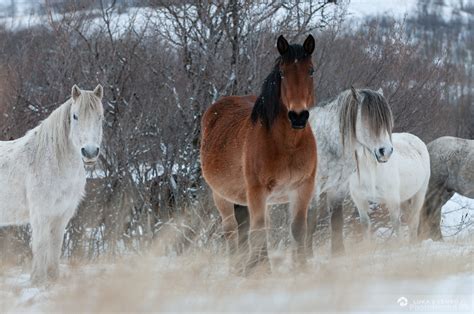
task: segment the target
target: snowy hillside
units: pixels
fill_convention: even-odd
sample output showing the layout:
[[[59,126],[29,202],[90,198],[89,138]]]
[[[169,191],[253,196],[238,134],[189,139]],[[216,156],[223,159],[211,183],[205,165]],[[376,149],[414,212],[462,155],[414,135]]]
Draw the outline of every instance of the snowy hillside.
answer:
[[[350,0],[347,10],[351,18],[363,18],[369,16],[382,15],[386,15],[397,18],[402,18],[413,13],[417,7],[418,0]],[[42,14],[41,10],[44,0],[0,0],[0,18],[13,15],[17,18],[24,18],[32,14]],[[449,19],[454,14],[467,14],[460,9],[460,0],[444,0],[443,9],[443,15]],[[467,4],[468,4],[470,0],[462,0]]]
[[[375,0],[351,0],[348,6],[348,12],[351,17],[359,19],[369,16],[388,16],[393,18],[402,19],[409,16],[413,16],[419,5],[419,0],[385,0],[381,1]],[[435,6],[440,8],[441,14],[447,21],[451,20],[454,16],[460,16],[466,23],[469,17],[472,18],[472,14],[462,9],[461,3],[469,4],[471,0],[444,0]]]
[[[414,11],[416,7],[417,0],[386,0],[382,1],[372,0],[351,0],[348,8],[348,12],[351,17],[356,18],[363,18],[367,16],[382,15],[386,15],[398,18],[402,18],[407,15]]]

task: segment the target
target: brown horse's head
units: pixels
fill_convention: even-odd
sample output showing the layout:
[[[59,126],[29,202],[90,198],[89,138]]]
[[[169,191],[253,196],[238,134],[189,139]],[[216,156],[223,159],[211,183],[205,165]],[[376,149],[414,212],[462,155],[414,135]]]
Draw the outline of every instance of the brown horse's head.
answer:
[[[311,57],[315,47],[315,42],[313,36],[309,35],[303,45],[289,45],[287,41],[283,36],[279,36],[277,43],[277,47],[280,55],[277,59],[273,70],[265,80],[261,93],[256,102],[252,112],[252,120],[255,124],[259,119],[269,130],[280,112],[286,112],[292,128],[297,129],[301,129],[305,128],[309,117],[309,113],[308,109],[312,107],[314,103],[313,74],[314,70]]]
[[[288,110],[288,116],[292,127],[297,129],[304,128],[309,117],[309,113],[308,109],[313,106],[314,101],[313,76],[314,70],[311,57],[315,47],[315,42],[313,37],[309,35],[302,46],[298,45],[289,45],[284,36],[279,36],[277,44],[278,50],[281,56],[279,65],[281,80],[281,100]]]

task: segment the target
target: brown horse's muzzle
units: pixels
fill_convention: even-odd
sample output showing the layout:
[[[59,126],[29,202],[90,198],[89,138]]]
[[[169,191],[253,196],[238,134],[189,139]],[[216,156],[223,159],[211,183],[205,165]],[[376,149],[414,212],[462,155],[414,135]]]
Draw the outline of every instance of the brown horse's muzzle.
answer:
[[[291,125],[293,129],[301,129],[305,128],[306,125],[309,117],[309,112],[310,111],[306,110],[301,111],[303,112],[297,113],[294,111],[289,111],[288,113],[288,117],[291,123]]]

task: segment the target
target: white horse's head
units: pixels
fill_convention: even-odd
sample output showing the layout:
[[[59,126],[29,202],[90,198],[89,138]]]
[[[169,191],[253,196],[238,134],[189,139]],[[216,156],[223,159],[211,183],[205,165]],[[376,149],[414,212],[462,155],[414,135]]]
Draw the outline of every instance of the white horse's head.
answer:
[[[391,137],[393,126],[393,118],[390,106],[380,91],[375,91],[368,89],[357,90],[352,87],[350,93],[346,94],[347,105],[344,111],[341,120],[341,130],[343,137],[348,135],[352,144],[354,150],[361,148],[372,154],[377,161],[381,163],[387,162],[393,153],[393,146]]]
[[[70,137],[73,144],[77,150],[86,166],[92,166],[97,160],[99,155],[102,138],[103,107],[101,102],[103,95],[103,89],[100,84],[92,91],[81,90],[76,84],[72,89],[72,102],[70,112],[70,119],[71,123],[70,132]]]

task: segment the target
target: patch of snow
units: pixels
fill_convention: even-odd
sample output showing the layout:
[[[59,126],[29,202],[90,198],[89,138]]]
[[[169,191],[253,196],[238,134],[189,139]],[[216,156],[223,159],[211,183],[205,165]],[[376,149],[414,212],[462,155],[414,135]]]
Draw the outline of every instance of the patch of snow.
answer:
[[[456,193],[442,208],[442,215],[441,230],[444,237],[451,237],[464,238],[474,234],[474,200],[463,196]]]

